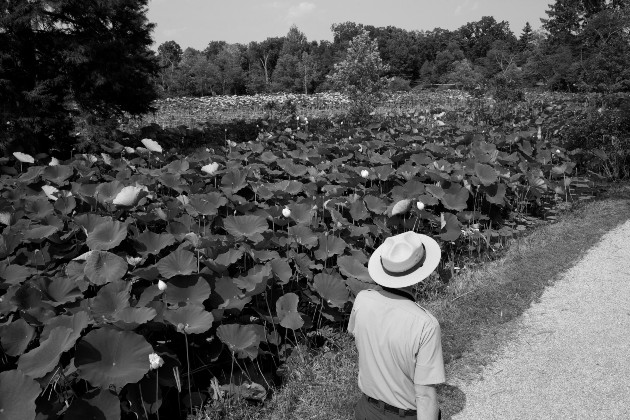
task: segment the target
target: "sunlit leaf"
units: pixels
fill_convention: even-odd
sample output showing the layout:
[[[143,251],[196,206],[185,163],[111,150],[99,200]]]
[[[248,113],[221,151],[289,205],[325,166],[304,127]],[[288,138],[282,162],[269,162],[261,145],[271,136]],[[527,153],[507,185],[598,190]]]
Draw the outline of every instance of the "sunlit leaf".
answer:
[[[223,324],[218,327],[216,332],[217,336],[223,343],[227,345],[230,351],[238,354],[238,357],[243,358],[249,356],[252,360],[258,355],[258,347],[261,340],[253,325],[227,324]]]
[[[156,265],[159,272],[162,276],[168,279],[175,276],[189,275],[198,270],[197,260],[194,254],[180,248],[160,260]]]
[[[188,305],[172,310],[170,309],[164,312],[164,319],[166,320],[176,327],[177,331],[187,334],[200,334],[209,330],[212,326],[214,319],[212,313],[205,311],[203,307],[198,305]]]
[[[280,320],[280,325],[293,330],[301,328],[305,323],[297,309],[299,298],[295,293],[288,293],[280,297],[276,302],[276,309],[277,315]]]
[[[28,324],[22,319],[18,319],[18,320],[0,327],[0,342],[4,351],[10,356],[19,356],[25,351],[28,345],[33,338],[34,337],[35,329]]]
[[[122,279],[126,273],[128,268],[127,262],[122,258],[109,252],[103,251],[97,251],[90,254],[87,259],[84,271],[85,274],[91,283],[98,285],[102,285],[114,281]]]
[[[88,234],[86,242],[88,246],[91,250],[99,250],[106,251],[119,245],[127,236],[127,224],[116,221],[102,221],[90,232]]]
[[[333,307],[342,308],[348,300],[349,294],[344,282],[342,278],[338,275],[335,275],[320,273],[314,276],[314,280],[313,287],[317,293]]]
[[[18,370],[10,370],[8,371],[0,372],[0,420],[34,420],[36,416],[36,408],[35,401],[41,391],[40,385],[35,381]]]

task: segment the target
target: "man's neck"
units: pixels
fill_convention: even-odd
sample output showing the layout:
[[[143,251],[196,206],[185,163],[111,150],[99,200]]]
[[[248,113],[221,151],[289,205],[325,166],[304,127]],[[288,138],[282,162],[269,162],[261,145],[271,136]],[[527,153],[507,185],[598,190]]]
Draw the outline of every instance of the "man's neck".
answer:
[[[412,293],[411,290],[404,288],[399,288],[401,289],[394,288],[382,287],[382,289],[390,293],[409,299],[415,302],[415,298]]]

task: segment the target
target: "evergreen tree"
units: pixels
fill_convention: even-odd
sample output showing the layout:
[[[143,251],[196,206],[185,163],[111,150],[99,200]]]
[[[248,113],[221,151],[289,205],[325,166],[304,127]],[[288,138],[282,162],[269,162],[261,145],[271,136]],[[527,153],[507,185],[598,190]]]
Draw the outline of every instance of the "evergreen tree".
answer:
[[[534,37],[534,34],[531,26],[529,22],[526,23],[520,36],[518,42],[518,48],[521,52],[529,49],[531,43]]]

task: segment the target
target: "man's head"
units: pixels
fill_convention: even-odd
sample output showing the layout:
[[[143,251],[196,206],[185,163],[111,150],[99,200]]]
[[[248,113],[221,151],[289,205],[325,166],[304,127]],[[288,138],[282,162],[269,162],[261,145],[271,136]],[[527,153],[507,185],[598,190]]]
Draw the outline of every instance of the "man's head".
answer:
[[[439,263],[441,255],[441,251],[437,242],[428,236],[409,231],[386,239],[383,244],[376,249],[370,258],[368,265],[369,274],[376,283],[384,287],[403,289],[424,280],[433,272]]]

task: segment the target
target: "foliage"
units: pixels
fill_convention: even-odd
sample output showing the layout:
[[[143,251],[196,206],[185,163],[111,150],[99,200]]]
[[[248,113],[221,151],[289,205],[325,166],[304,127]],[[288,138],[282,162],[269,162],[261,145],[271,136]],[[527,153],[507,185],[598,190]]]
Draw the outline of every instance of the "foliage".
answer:
[[[148,47],[153,43],[150,34],[153,27],[145,17],[147,1],[113,0],[98,2],[80,2],[69,0],[52,2],[40,0],[32,1],[19,0],[7,2],[0,12],[0,74],[0,105],[3,121],[0,125],[1,148],[15,150],[38,150],[52,142],[66,142],[73,127],[72,115],[80,110],[106,119],[127,112],[133,114],[145,113],[156,94],[151,80],[157,69],[157,61]]]
[[[389,69],[383,63],[378,51],[377,41],[370,40],[368,31],[364,31],[350,41],[345,58],[342,62],[335,64],[334,71],[328,78],[334,88],[347,95],[351,102],[350,117],[359,121],[365,120],[375,107],[377,102],[382,98],[382,93],[387,86],[388,80],[382,75]]]

